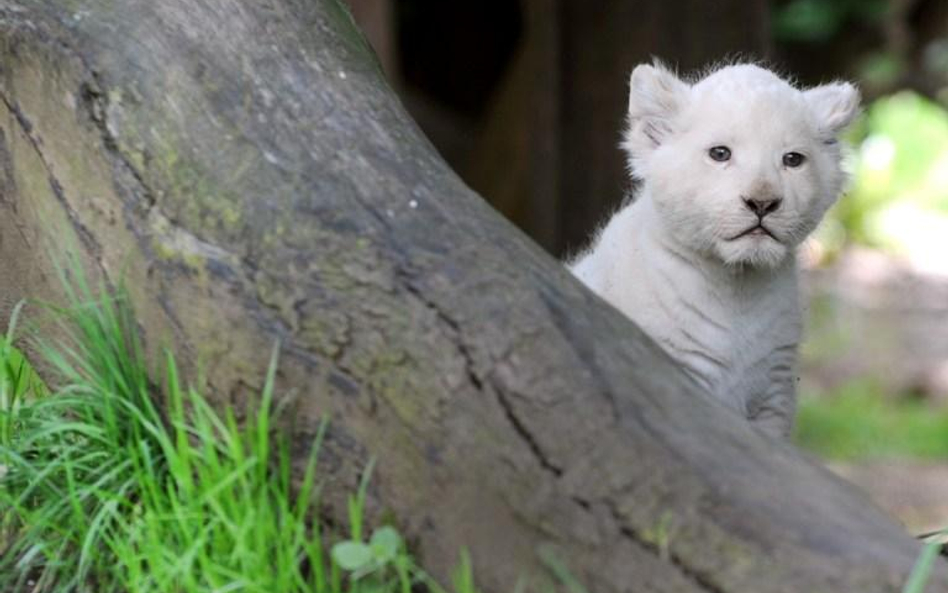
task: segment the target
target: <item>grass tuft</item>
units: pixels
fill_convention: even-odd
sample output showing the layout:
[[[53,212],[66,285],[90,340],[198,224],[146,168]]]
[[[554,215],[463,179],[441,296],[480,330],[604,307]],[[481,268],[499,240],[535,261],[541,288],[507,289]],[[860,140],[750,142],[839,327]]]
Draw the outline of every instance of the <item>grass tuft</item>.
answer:
[[[363,514],[371,464],[349,505],[349,538],[321,534],[316,521],[318,452],[325,424],[312,445],[301,483],[294,488],[288,442],[274,426],[274,377],[279,357],[274,347],[263,392],[249,407],[251,420],[240,426],[230,408],[218,413],[199,392],[183,386],[174,356],[165,354],[161,390],[149,378],[134,319],[123,290],[109,292],[100,286],[96,297],[82,275],[62,274],[71,306],[55,309],[57,342],[38,341],[38,348],[52,371],[48,390],[12,345],[16,316],[0,352],[0,591],[129,593],[204,592],[410,593],[421,584],[434,593],[445,590],[414,563],[399,532],[383,525],[367,537]],[[459,572],[457,593],[476,593],[469,562]]]

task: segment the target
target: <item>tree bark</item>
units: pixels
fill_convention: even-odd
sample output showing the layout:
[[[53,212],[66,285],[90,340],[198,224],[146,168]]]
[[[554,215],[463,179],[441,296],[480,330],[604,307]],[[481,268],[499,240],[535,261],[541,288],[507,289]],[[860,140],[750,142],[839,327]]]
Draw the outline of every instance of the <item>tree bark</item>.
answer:
[[[537,550],[557,556],[591,592],[896,592],[912,566],[920,546],[862,495],[784,443],[767,439],[708,399],[640,330],[573,280],[566,271],[470,192],[438,157],[387,89],[378,66],[339,0],[59,0],[2,1],[0,5],[0,204],[1,302],[56,293],[51,255],[71,233],[92,267],[113,279],[125,275],[150,349],[171,344],[217,400],[240,404],[260,389],[271,344],[282,343],[279,385],[297,406],[288,423],[301,462],[322,417],[332,416],[322,464],[326,518],[343,521],[342,500],[371,456],[379,458],[369,497],[373,517],[390,517],[408,535],[424,563],[444,578],[462,546],[468,546],[485,591],[511,591],[519,575],[545,580]],[[939,566],[931,590],[948,587],[948,572]]]

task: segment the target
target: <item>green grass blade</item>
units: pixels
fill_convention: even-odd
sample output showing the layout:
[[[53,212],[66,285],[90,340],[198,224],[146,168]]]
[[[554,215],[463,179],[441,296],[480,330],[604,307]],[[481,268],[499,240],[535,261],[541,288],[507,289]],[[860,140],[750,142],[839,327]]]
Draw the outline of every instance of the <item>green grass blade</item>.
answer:
[[[915,564],[907,582],[902,590],[902,593],[923,593],[930,576],[935,561],[943,545],[931,543],[925,545]]]

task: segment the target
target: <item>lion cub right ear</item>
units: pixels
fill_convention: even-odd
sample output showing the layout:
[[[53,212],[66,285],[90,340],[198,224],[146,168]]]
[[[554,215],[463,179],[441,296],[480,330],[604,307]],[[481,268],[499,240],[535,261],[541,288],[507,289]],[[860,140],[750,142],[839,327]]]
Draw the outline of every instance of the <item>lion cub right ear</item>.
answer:
[[[821,131],[831,139],[837,137],[842,130],[848,126],[859,113],[860,107],[860,94],[857,88],[848,82],[835,82],[804,90],[803,95],[813,114]]]
[[[636,67],[631,74],[628,114],[628,126],[622,146],[628,152],[633,170],[635,161],[643,157],[661,144],[674,131],[673,122],[687,100],[690,87],[660,62],[656,60],[652,65],[643,64]]]

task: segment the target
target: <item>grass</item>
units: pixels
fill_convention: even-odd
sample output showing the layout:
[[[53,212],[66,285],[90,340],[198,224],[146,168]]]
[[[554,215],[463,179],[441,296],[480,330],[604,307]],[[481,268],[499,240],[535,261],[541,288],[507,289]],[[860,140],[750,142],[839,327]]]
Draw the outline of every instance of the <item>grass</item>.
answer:
[[[245,425],[240,426],[229,408],[218,414],[198,391],[182,387],[174,357],[168,353],[162,367],[163,389],[158,390],[149,378],[132,315],[121,290],[98,298],[80,276],[66,282],[72,306],[54,311],[62,341],[38,345],[52,372],[49,390],[38,380],[18,350],[12,348],[14,323],[0,347],[0,552],[0,591],[175,593],[220,592],[410,593],[421,583],[434,593],[445,592],[413,560],[397,530],[385,525],[368,535],[362,519],[369,468],[360,489],[350,498],[350,532],[347,537],[320,531],[316,511],[319,438],[312,446],[300,487],[293,488],[288,443],[274,428],[274,377],[278,353],[273,353],[265,386]],[[457,593],[475,593],[469,562],[459,572]],[[160,409],[154,401],[160,392],[164,400]]]
[[[832,393],[817,397],[804,395],[800,400],[795,439],[800,446],[828,459],[847,461],[893,458],[948,459],[948,411],[935,409],[919,399],[886,397],[881,390],[870,383],[852,382]]]
[[[935,562],[943,545],[935,543],[927,543],[923,549],[909,577],[902,590],[902,593],[924,593],[925,589],[930,577]]]

